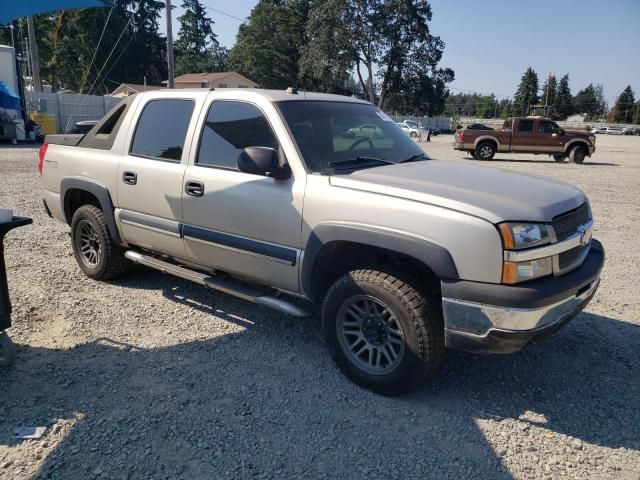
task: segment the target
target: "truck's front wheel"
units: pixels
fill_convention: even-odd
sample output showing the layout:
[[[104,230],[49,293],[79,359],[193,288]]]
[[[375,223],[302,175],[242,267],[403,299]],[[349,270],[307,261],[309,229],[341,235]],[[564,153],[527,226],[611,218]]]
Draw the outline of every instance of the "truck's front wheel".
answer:
[[[71,227],[72,246],[75,258],[80,268],[88,277],[98,280],[109,280],[119,275],[126,269],[127,261],[124,257],[124,250],[115,243],[109,234],[107,223],[103,213],[100,209],[92,205],[83,205],[77,209],[73,216]]]
[[[587,152],[585,147],[579,145],[572,148],[569,153],[569,157],[570,161],[574,163],[579,164],[583,163],[585,158],[586,158]]]
[[[411,390],[435,373],[441,365],[444,355],[444,339],[441,309],[437,302],[429,300],[412,285],[416,282],[401,280],[399,275],[373,270],[356,270],[344,275],[330,289],[323,304],[322,315],[324,335],[337,364],[344,374],[356,383],[381,394],[391,395]]]

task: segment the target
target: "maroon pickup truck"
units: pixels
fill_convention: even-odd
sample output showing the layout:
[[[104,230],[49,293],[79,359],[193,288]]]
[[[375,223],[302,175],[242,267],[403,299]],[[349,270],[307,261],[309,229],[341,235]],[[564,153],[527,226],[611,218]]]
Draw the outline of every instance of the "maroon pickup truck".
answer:
[[[582,163],[587,156],[591,156],[595,150],[595,135],[587,132],[565,131],[554,122],[548,119],[540,117],[516,117],[506,119],[501,129],[492,131],[465,129],[457,130],[455,134],[454,149],[468,152],[475,158],[479,160],[491,160],[496,152],[515,153],[547,154],[551,156],[558,162],[563,162],[568,158],[573,163]]]

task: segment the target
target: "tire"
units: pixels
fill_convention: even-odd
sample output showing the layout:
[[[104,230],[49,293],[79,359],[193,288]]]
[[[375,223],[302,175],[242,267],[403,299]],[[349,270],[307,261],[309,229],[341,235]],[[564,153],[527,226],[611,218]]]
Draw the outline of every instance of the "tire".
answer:
[[[493,143],[489,142],[481,142],[477,147],[475,151],[475,158],[479,160],[488,161],[492,159],[496,153],[496,149]]]
[[[555,154],[554,153],[553,158],[556,162],[563,162],[566,160],[566,156],[563,154]]]
[[[419,135],[415,132],[410,132],[410,137],[415,138]]]
[[[581,164],[583,163],[587,153],[586,148],[580,145],[572,147],[569,153],[569,157],[570,161],[577,164]]]
[[[444,356],[444,334],[441,307],[438,299],[430,299],[413,287],[417,282],[413,280],[404,280],[404,275],[375,270],[356,270],[346,274],[334,283],[327,293],[322,308],[322,326],[324,335],[333,357],[341,371],[356,384],[383,395],[394,395],[412,390],[436,373],[442,364]]]
[[[13,343],[6,333],[0,331],[0,366],[2,368],[11,366],[15,362],[16,354],[15,347]]]
[[[75,211],[71,224],[72,249],[77,262],[83,273],[94,280],[110,280],[120,275],[126,270],[128,263],[124,256],[124,250],[114,242],[109,233],[104,213],[98,208],[92,205],[83,205]]]

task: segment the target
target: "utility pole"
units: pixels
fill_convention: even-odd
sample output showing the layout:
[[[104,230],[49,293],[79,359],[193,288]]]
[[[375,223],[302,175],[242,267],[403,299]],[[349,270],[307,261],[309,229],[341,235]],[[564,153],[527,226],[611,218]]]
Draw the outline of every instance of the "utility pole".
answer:
[[[29,53],[32,72],[32,91],[42,92],[42,84],[40,74],[40,62],[33,17],[28,16],[27,19],[29,46]]]
[[[14,55],[16,67],[17,76],[17,80],[18,94],[20,97],[22,109],[21,114],[23,120],[26,120],[26,108],[24,87],[22,75],[22,71],[20,65],[17,55],[16,46],[18,44],[14,25],[12,20],[10,24],[11,38],[12,42],[12,46],[14,50]]]
[[[548,117],[548,101],[550,85],[550,80],[552,75],[550,71],[548,76],[547,83],[546,96],[545,101],[545,117]]]
[[[172,23],[172,17],[171,13],[172,8],[171,4],[171,0],[165,0],[166,14],[167,45],[167,54],[168,76],[168,88],[175,88],[174,75],[174,61],[173,46]]]

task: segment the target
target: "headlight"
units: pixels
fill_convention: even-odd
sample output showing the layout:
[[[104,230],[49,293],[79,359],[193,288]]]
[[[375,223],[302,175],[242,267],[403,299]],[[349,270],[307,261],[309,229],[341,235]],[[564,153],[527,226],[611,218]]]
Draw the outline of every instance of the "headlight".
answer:
[[[549,230],[545,224],[533,223],[503,223],[498,226],[501,235],[504,248],[508,250],[515,250],[542,245],[550,242]]]
[[[546,257],[528,261],[520,262],[503,261],[502,282],[506,284],[513,284],[530,280],[552,274],[553,270],[552,257]]]

